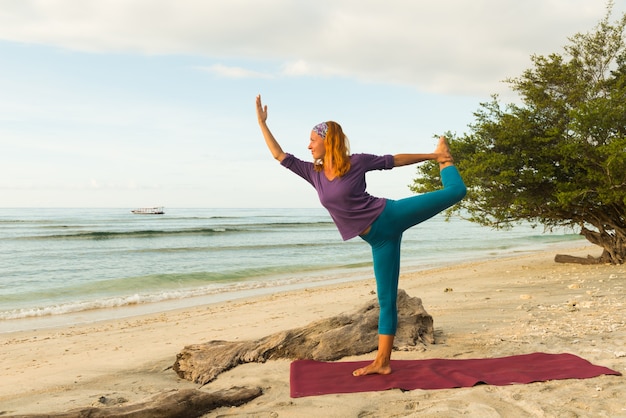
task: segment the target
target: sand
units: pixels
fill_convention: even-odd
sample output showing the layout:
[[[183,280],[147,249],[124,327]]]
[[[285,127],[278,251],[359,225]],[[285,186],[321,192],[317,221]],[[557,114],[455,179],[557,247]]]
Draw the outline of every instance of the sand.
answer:
[[[369,280],[304,289],[123,319],[101,321],[88,324],[0,334],[0,415],[60,412],[90,406],[102,406],[100,399],[126,404],[141,402],[162,391],[199,386],[179,378],[170,368],[178,352],[186,345],[217,339],[236,341],[259,338],[278,331],[306,325],[321,318],[355,310],[373,297],[374,281]],[[519,254],[509,257],[462,264],[402,275],[400,285],[411,296],[421,297],[426,309],[434,318],[436,344],[425,346],[420,351],[393,353],[396,359],[453,358],[483,358],[538,352],[575,354],[597,364],[626,374],[626,266],[556,264],[553,259],[557,249]],[[293,399],[289,396],[289,360],[237,366],[201,389],[210,391],[237,386],[263,387],[264,394],[244,406],[213,410],[206,417],[411,417],[475,416],[486,417],[626,417],[626,378],[622,376],[602,376],[590,379],[540,382],[525,385],[495,386],[482,385],[470,388],[423,391],[391,391],[309,397]],[[599,253],[597,247],[567,248],[567,254],[583,255]],[[371,354],[345,360],[363,360],[373,358]]]

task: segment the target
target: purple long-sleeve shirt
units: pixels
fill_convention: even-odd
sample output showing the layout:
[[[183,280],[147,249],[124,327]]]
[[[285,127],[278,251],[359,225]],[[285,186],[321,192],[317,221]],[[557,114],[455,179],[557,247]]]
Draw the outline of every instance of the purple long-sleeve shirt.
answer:
[[[306,180],[316,189],[321,203],[328,211],[339,231],[343,240],[348,240],[357,236],[373,223],[383,210],[387,199],[372,196],[366,192],[365,172],[375,170],[392,169],[394,165],[393,155],[378,156],[369,154],[354,154],[350,156],[351,166],[350,170],[342,176],[329,181],[324,173],[315,171],[313,163],[301,160],[291,154],[287,154],[281,164]]]

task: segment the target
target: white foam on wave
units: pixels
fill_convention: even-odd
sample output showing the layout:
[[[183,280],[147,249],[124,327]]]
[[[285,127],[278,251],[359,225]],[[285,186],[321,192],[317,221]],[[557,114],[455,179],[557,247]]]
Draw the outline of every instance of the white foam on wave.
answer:
[[[286,276],[264,281],[260,280],[237,282],[227,284],[206,286],[186,289],[166,290],[154,293],[142,294],[137,293],[130,295],[118,297],[108,297],[91,300],[73,301],[46,306],[16,309],[0,312],[0,320],[11,320],[44,317],[69,314],[87,311],[128,307],[136,305],[153,304],[173,300],[180,300],[221,294],[225,294],[263,289],[270,289],[293,285],[317,283],[322,284],[341,276],[350,277],[361,277],[360,268],[349,273],[333,271],[318,272],[318,274],[311,274],[295,276]]]

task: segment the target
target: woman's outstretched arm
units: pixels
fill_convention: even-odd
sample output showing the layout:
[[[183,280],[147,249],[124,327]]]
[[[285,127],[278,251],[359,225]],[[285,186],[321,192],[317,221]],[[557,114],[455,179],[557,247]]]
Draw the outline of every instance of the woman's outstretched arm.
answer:
[[[272,155],[277,161],[282,162],[286,155],[279,144],[276,140],[266,124],[267,118],[267,106],[263,106],[261,101],[261,97],[259,94],[256,98],[256,102],[257,114],[258,122],[265,140],[266,144]]]
[[[419,163],[425,161],[432,160],[436,160],[437,155],[433,153],[428,154],[398,154],[394,155],[394,166],[397,167]]]
[[[414,164],[429,160],[434,160],[440,163],[441,168],[453,164],[453,159],[450,153],[445,137],[441,136],[437,147],[433,153],[423,154],[398,154],[394,155],[394,166],[396,167]]]

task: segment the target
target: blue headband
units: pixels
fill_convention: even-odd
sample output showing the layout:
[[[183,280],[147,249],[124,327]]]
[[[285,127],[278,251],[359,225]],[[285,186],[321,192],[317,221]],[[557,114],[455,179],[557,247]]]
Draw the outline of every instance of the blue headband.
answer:
[[[312,131],[316,132],[319,136],[325,139],[326,135],[328,131],[328,126],[326,122],[323,122],[318,124],[313,127]]]

